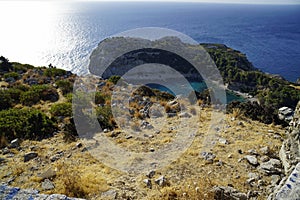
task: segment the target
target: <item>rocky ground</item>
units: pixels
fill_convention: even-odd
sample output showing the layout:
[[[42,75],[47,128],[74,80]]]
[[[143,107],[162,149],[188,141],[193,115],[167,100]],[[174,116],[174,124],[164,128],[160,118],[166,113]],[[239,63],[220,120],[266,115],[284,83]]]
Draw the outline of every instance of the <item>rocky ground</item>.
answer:
[[[156,128],[145,128],[144,124],[140,124],[142,137],[137,137],[121,130],[105,131],[106,136],[114,143],[131,151],[142,152],[153,152],[158,151],[160,147],[170,142],[176,133],[180,131],[188,130],[187,126],[188,122],[198,123],[199,127],[192,144],[180,157],[162,168],[154,168],[150,171],[132,174],[125,173],[109,167],[94,157],[92,151],[88,150],[92,142],[85,139],[80,139],[76,142],[66,143],[63,139],[63,135],[59,133],[51,138],[40,141],[13,141],[10,146],[1,150],[1,162],[0,173],[2,184],[25,189],[34,189],[46,194],[64,194],[70,196],[93,199],[213,199],[215,195],[229,194],[240,199],[266,199],[273,190],[273,187],[279,183],[284,173],[281,162],[278,157],[280,148],[285,135],[285,130],[279,126],[267,125],[247,119],[241,116],[226,115],[223,127],[215,127],[214,132],[207,131],[210,124],[211,108],[196,108],[200,115],[193,115],[187,108],[186,115],[179,117],[165,118],[160,122],[165,124],[159,132]],[[187,122],[185,126],[178,128],[179,121],[183,119]],[[97,141],[96,134],[93,139]]]

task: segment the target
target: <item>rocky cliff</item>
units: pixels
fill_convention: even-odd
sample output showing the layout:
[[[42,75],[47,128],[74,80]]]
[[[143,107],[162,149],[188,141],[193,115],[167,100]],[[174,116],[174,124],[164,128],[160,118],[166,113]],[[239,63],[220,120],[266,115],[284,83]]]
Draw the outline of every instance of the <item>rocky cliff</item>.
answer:
[[[290,126],[286,134],[287,138],[283,143],[280,151],[279,156],[282,162],[284,169],[286,177],[283,178],[277,188],[274,193],[270,195],[269,199],[282,200],[293,200],[300,199],[300,100],[297,105],[293,119],[290,123]]]

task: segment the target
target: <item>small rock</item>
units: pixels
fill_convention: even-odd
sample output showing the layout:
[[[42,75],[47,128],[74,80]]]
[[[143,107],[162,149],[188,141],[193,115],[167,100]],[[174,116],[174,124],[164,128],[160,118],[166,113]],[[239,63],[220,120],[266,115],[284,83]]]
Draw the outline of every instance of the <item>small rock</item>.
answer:
[[[101,196],[103,199],[112,200],[116,199],[117,195],[117,192],[116,191],[111,189],[112,190],[109,190],[105,192],[102,193]]]
[[[55,188],[55,186],[49,179],[45,179],[42,183],[42,188],[45,190],[50,190]]]
[[[278,175],[272,175],[271,178],[271,185],[275,185],[274,186],[278,184],[281,179],[282,178]]]
[[[202,156],[206,161],[213,162],[213,161],[216,157],[217,156],[210,152],[202,152],[201,154]]]
[[[2,154],[4,155],[10,153],[11,152],[7,147],[3,149],[2,150]]]
[[[245,157],[250,164],[256,166],[258,165],[258,161],[256,157],[254,156],[247,155],[246,157],[245,155]]]
[[[243,154],[243,151],[240,149],[238,149],[238,153],[241,154]]]
[[[265,182],[262,180],[258,180],[258,187],[262,187],[265,186]]]
[[[156,129],[155,134],[160,134],[160,132],[161,131],[157,130]]]
[[[241,121],[240,121],[236,124],[239,126],[244,126],[244,123]]]
[[[77,143],[76,146],[77,148],[81,148],[83,146],[81,142]]]
[[[148,149],[151,151],[149,152],[154,152],[156,150],[153,148]]]
[[[267,146],[264,147],[260,149],[261,154],[266,155],[268,155],[270,151],[269,147]]]
[[[253,149],[251,149],[247,151],[248,154],[253,155],[259,155],[257,151]]]
[[[24,162],[28,162],[28,161],[37,157],[38,155],[38,154],[34,152],[31,152],[24,155]]]
[[[152,185],[151,180],[147,179],[144,179],[143,181],[149,189],[152,189]]]
[[[145,175],[149,178],[152,178],[155,174],[156,172],[154,170],[152,170],[150,171]]]
[[[0,163],[2,163],[6,162],[6,159],[2,158],[0,158]]]
[[[192,116],[190,114],[186,112],[183,112],[179,114],[179,117],[184,118],[189,118]]]
[[[259,159],[263,162],[266,162],[270,160],[271,159],[267,156],[263,156]]]
[[[219,141],[220,144],[225,144],[223,145],[229,144],[228,140],[224,139],[225,138],[220,138]]]
[[[163,186],[162,187],[166,185],[167,181],[165,177],[164,176],[160,176],[159,178],[155,180],[155,183],[159,185],[159,186]]]
[[[108,133],[109,132],[108,129],[104,129],[103,131],[104,133]]]
[[[53,168],[49,168],[49,169],[37,176],[43,179],[50,179],[56,176],[56,172],[53,170],[51,169]]]
[[[128,135],[124,138],[129,139],[133,138],[133,136],[132,135]]]
[[[268,130],[268,133],[274,133],[274,130]]]
[[[20,147],[20,141],[17,137],[17,139],[12,140],[10,144],[10,148],[16,148]]]
[[[250,178],[255,178],[253,179],[257,180],[259,179],[259,175],[257,173],[253,173],[251,172],[249,173],[248,174],[249,179]]]

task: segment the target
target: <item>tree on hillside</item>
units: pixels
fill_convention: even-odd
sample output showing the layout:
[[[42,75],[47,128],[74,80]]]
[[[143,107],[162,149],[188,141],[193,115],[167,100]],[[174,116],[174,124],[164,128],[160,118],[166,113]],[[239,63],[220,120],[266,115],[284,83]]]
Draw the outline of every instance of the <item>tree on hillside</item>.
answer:
[[[8,71],[12,70],[12,65],[7,58],[6,58],[2,56],[0,56],[0,71],[4,71],[8,72]]]

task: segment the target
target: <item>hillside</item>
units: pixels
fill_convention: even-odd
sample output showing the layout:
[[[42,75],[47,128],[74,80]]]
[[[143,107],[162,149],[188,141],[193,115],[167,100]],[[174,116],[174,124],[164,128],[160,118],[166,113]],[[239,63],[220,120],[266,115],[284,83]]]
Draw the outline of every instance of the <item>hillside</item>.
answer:
[[[245,55],[224,45],[212,44],[202,44],[215,61],[229,90],[244,92],[257,97],[260,104],[253,102],[234,102],[228,105],[228,112],[213,129],[211,119],[215,110],[207,99],[207,91],[199,92],[195,105],[185,100],[175,99],[173,95],[143,86],[139,88],[130,96],[129,113],[120,116],[125,119],[114,118],[111,108],[114,104],[111,93],[119,88],[115,85],[121,78],[114,75],[107,79],[93,79],[92,83],[97,85],[96,90],[85,96],[79,93],[73,94],[73,83],[79,77],[67,71],[53,67],[36,67],[26,64],[11,62],[0,56],[0,132],[1,136],[0,175],[3,184],[26,189],[34,188],[45,194],[65,194],[72,197],[92,199],[219,199],[220,191],[227,195],[242,199],[266,199],[284,175],[284,170],[279,159],[279,151],[285,136],[285,128],[281,126],[282,122],[277,119],[277,110],[281,105],[295,108],[300,96],[300,90],[293,83],[264,73],[254,68]],[[129,151],[155,155],[165,146],[175,141],[179,133],[185,133],[190,130],[195,130],[194,139],[190,146],[180,156],[164,167],[130,174],[117,170],[105,163],[105,159],[98,159],[93,152],[98,146],[103,135],[113,144]],[[81,98],[89,102],[103,131],[87,137],[78,137],[72,111],[72,102],[75,98]],[[89,118],[89,112],[83,111],[79,113]],[[163,159],[153,166],[165,164]],[[122,164],[123,160],[118,160],[117,164]],[[129,89],[132,86],[122,83]],[[219,110],[216,114],[223,114]],[[165,153],[173,155],[171,151]]]

